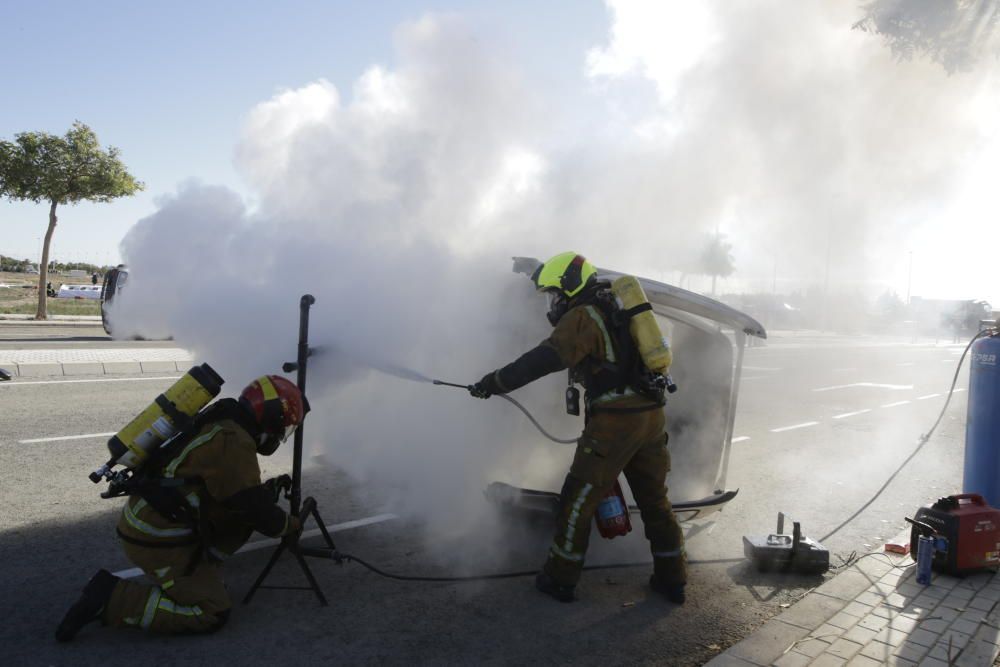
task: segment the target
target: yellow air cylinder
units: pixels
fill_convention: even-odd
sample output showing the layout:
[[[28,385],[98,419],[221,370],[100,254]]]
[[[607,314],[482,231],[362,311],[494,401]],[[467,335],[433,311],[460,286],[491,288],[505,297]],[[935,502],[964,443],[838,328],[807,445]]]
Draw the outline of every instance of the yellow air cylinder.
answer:
[[[652,310],[646,310],[632,316],[630,320],[630,333],[638,348],[641,357],[646,367],[652,371],[666,375],[672,362],[672,354],[668,338],[664,334]],[[623,311],[648,303],[648,300],[637,278],[630,276],[621,276],[612,283],[611,290]]]
[[[105,466],[91,474],[91,479],[96,482],[116,464],[131,469],[141,466],[153,451],[180,431],[186,418],[192,418],[216,396],[220,393],[224,381],[207,363],[192,368],[173,385],[160,395],[141,413],[107,442],[112,457]]]

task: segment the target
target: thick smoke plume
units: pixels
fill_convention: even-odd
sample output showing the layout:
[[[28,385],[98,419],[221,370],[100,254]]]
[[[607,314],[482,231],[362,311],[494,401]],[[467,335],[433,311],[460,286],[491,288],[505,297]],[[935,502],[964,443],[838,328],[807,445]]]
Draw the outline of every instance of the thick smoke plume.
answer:
[[[803,284],[823,281],[825,269],[834,283],[877,278],[891,271],[902,240],[930,225],[954,203],[965,173],[993,150],[993,118],[981,112],[997,102],[994,71],[986,67],[950,76],[939,64],[918,58],[900,63],[877,37],[850,28],[860,18],[849,2],[768,2],[740,5],[719,1],[704,3],[610,3],[610,41],[580,56],[592,102],[584,113],[527,87],[517,67],[455,18],[425,17],[398,30],[396,67],[370,67],[347,95],[323,79],[279,94],[250,110],[235,161],[253,194],[253,208],[231,190],[186,184],[130,232],[121,246],[133,280],[115,322],[147,332],[167,332],[237,386],[293,357],[300,294],[315,294],[313,342],[326,350],[316,357],[310,384],[309,446],[379,491],[393,506],[439,517],[449,508],[467,508],[493,478],[556,489],[573,449],[545,443],[510,406],[382,373],[377,368],[468,383],[538,342],[548,333],[541,303],[524,277],[510,272],[511,255],[547,256],[570,248],[605,266],[668,280],[690,269],[704,235],[721,228],[734,242],[739,282],[770,281],[774,264]],[[560,415],[561,375],[518,393],[558,435],[571,436],[582,424]],[[587,127],[590,134],[568,137],[559,128]]]

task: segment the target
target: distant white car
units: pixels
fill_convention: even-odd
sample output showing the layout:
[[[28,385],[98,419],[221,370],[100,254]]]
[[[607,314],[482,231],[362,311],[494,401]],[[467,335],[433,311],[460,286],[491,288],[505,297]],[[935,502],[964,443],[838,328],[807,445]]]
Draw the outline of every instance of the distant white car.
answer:
[[[61,284],[57,296],[59,298],[80,298],[92,300],[101,300],[101,287],[94,285],[73,285]]]

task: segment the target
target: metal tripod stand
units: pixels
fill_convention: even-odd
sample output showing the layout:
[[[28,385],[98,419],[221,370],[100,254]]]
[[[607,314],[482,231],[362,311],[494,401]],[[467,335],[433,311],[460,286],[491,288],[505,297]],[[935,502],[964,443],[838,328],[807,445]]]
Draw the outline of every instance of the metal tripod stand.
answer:
[[[290,514],[298,516],[304,528],[309,518],[315,519],[326,545],[316,548],[302,547],[297,536],[285,537],[275,549],[267,564],[243,599],[243,604],[248,604],[257,590],[262,588],[292,590],[313,590],[323,607],[329,604],[307,563],[306,557],[330,559],[337,549],[319,513],[315,499],[309,496],[303,501],[301,497],[301,478],[303,435],[303,428],[301,424],[294,434],[292,481],[289,492]],[[307,360],[311,352],[308,343],[309,311],[316,299],[307,293],[300,298],[300,322],[297,361],[284,363],[283,368],[285,372],[297,371],[297,386],[305,397],[306,387]],[[285,550],[294,555],[310,586],[270,586],[263,583]]]

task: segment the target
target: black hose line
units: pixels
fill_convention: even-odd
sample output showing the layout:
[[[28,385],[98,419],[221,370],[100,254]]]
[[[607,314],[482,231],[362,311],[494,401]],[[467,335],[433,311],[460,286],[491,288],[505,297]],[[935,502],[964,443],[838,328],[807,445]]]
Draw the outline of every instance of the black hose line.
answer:
[[[484,574],[461,576],[425,576],[401,575],[387,572],[353,555],[336,552],[332,552],[329,557],[339,563],[348,562],[355,562],[381,577],[402,581],[430,582],[443,583],[454,583],[495,580],[526,577],[538,574],[539,570]],[[584,566],[582,570],[601,570],[622,569],[638,567],[647,567],[651,565],[650,561],[620,563]],[[742,562],[744,558],[697,560],[687,561],[688,565],[727,564]]]
[[[966,346],[958,362],[946,400],[937,419],[928,431],[920,436],[918,445],[891,475],[868,501],[835,528],[820,538],[819,542],[824,542],[851,523],[877,500],[898,475],[923,448],[928,442],[945,415],[955,389],[965,358],[975,341],[985,336],[995,334],[997,329],[986,329],[977,333]],[[532,576],[537,574],[538,570],[463,576],[440,577],[400,575],[387,572],[353,555],[331,552],[331,558],[339,563],[354,562],[383,577],[403,581],[436,582],[465,582],[494,580]],[[576,443],[577,439],[558,439],[547,432],[526,408],[513,398],[499,393],[500,397],[510,402],[522,412],[544,436],[553,441],[562,444]],[[597,570],[620,569],[647,566],[652,564],[648,561],[584,566],[583,570]],[[745,558],[724,558],[718,559],[687,561],[689,565],[728,564],[743,562]],[[843,569],[863,558],[882,554],[873,553],[858,557],[854,555],[836,569]],[[434,380],[434,384],[466,389],[470,388],[465,385]]]

